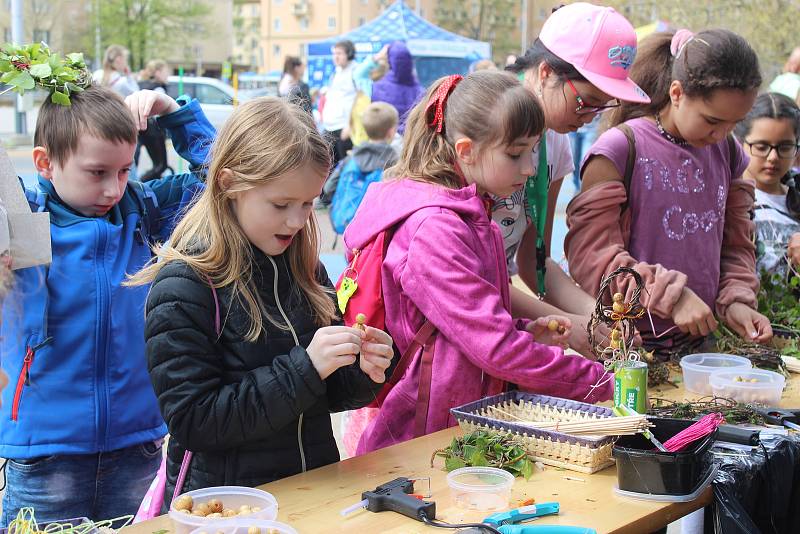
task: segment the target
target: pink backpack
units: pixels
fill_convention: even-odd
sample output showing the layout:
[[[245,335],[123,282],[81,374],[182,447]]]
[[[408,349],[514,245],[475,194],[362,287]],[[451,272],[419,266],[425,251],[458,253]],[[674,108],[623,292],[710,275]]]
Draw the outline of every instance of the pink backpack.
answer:
[[[133,520],[133,524],[160,516],[164,501],[167,477],[166,468],[167,463],[165,455],[156,476],[147,491]],[[170,504],[181,493],[192,460],[193,452],[186,450],[184,455]],[[216,290],[211,280],[207,277],[213,295],[215,307],[215,331],[218,338],[221,333],[220,307]]]
[[[336,284],[339,307],[346,325],[356,324],[356,316],[363,313],[366,317],[366,325],[386,331],[385,312],[382,288],[382,266],[394,229],[390,229],[381,232],[361,249],[346,252],[350,263]],[[376,397],[375,401],[366,407],[350,412],[343,421],[343,443],[348,454],[353,455],[363,432],[372,420],[377,416],[380,406],[393,387],[399,382],[418,351],[422,349],[419,386],[415,419],[415,437],[424,435],[426,426],[432,376],[432,365],[434,353],[434,340],[437,330],[431,322],[426,320],[400,358],[393,372]]]

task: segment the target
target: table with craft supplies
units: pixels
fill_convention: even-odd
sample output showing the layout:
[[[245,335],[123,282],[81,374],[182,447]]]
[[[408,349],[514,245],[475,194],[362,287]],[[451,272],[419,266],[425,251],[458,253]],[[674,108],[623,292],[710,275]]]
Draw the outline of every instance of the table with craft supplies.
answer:
[[[351,532],[366,533],[415,533],[432,532],[431,528],[394,512],[373,513],[363,509],[343,518],[340,511],[361,500],[361,493],[399,477],[431,477],[431,500],[436,502],[436,518],[451,523],[473,522],[482,520],[488,513],[461,510],[452,504],[441,459],[437,459],[434,468],[429,467],[432,452],[448,445],[453,437],[461,434],[460,428],[451,428],[378,451],[264,485],[260,488],[273,494],[279,503],[278,520],[294,527],[299,533]],[[696,501],[685,503],[671,503],[640,501],[615,496],[613,489],[617,482],[615,469],[611,467],[591,475],[546,466],[544,471],[536,469],[529,481],[517,477],[508,507],[516,507],[532,498],[537,503],[560,502],[560,515],[540,518],[531,524],[553,524],[592,527],[599,533],[635,533],[652,532],[710,503],[713,496],[710,487]],[[172,532],[174,527],[167,515],[125,529],[125,534],[152,534],[163,529]],[[416,492],[426,492],[426,481],[416,481]]]

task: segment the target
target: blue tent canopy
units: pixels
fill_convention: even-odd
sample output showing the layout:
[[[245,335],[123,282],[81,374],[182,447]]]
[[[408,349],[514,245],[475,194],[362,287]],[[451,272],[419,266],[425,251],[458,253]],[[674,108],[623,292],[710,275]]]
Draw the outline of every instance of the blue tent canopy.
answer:
[[[491,47],[488,43],[467,38],[447,31],[418,16],[401,0],[397,0],[377,18],[351,31],[337,37],[308,44],[308,62],[309,86],[320,87],[326,84],[334,71],[331,49],[335,43],[348,38],[355,44],[357,61],[380,50],[384,45],[398,40],[405,42],[414,58],[416,70],[421,84],[426,85],[444,75],[456,73],[466,74],[471,63],[491,56]]]

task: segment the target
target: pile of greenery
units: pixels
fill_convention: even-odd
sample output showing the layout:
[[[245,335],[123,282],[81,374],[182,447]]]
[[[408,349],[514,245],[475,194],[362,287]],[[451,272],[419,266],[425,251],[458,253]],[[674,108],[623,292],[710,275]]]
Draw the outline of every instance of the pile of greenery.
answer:
[[[437,455],[445,458],[445,468],[448,472],[460,468],[470,466],[486,466],[500,468],[516,476],[521,476],[528,480],[533,472],[534,462],[529,458],[526,448],[514,439],[512,435],[479,430],[454,439],[449,447],[435,451],[431,458],[431,468]]]
[[[774,327],[777,327],[778,334],[788,334],[792,337],[800,335],[800,300],[797,295],[800,290],[800,277],[792,272],[787,279],[784,274],[762,272],[761,279],[761,289],[758,296],[758,308],[760,312],[770,319]]]

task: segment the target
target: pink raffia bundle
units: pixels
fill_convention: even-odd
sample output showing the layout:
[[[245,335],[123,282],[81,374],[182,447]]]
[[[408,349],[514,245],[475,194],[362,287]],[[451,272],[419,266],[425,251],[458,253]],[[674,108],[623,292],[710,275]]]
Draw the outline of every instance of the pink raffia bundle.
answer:
[[[719,426],[725,422],[723,414],[717,412],[708,414],[692,425],[663,443],[664,447],[670,452],[678,452],[685,448],[692,443],[709,435]]]

